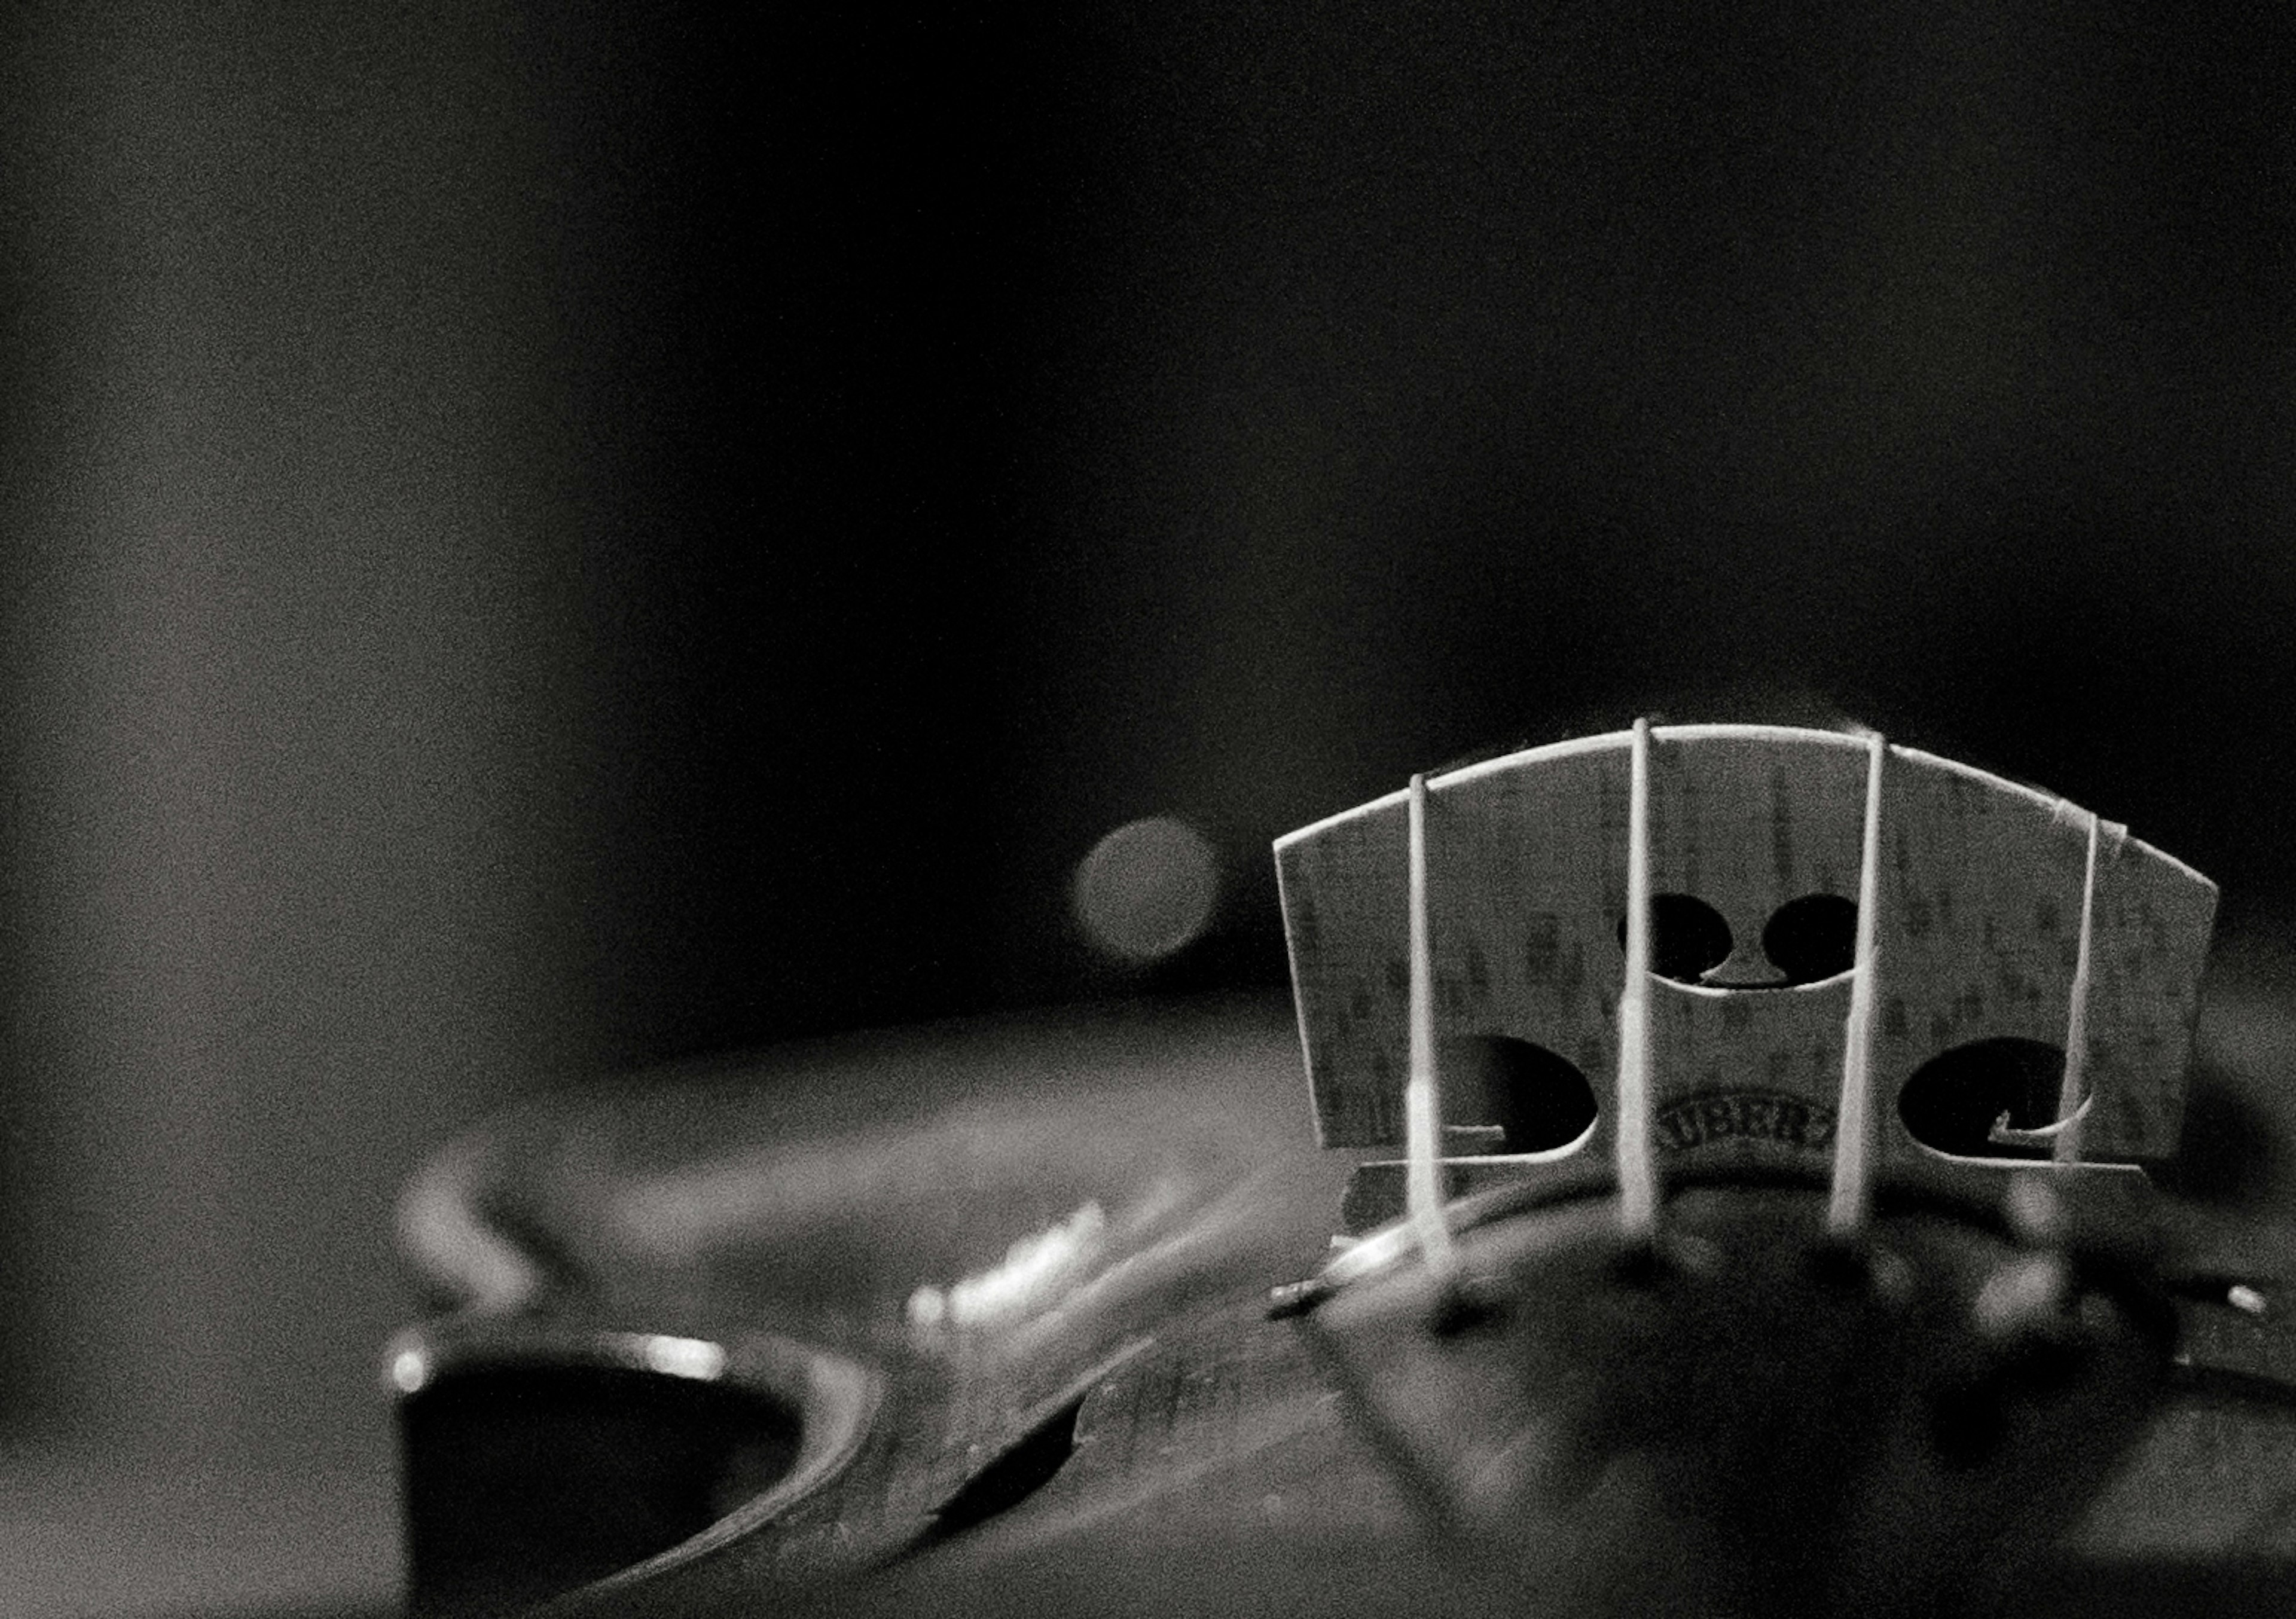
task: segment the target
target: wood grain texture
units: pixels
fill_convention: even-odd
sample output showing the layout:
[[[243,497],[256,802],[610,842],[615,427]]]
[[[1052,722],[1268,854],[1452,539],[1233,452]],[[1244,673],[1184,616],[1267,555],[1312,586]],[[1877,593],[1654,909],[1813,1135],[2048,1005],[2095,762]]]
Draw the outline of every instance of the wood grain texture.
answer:
[[[1601,1112],[1590,1134],[1557,1152],[1504,1159],[1518,1177],[1576,1182],[1599,1172],[1610,1155],[1628,836],[1628,732],[1538,748],[1429,781],[1429,885],[1438,1040],[1495,1034],[1537,1044],[1572,1062],[1591,1083]],[[2078,949],[2089,816],[2062,800],[1932,755],[1891,746],[1882,810],[1879,1019],[1874,1056],[1881,1165],[1923,1167],[1937,1157],[1906,1132],[1895,1106],[1902,1086],[1926,1062],[1968,1043],[2008,1036],[2063,1048]],[[1765,922],[1784,903],[1808,895],[1856,895],[1867,749],[1860,737],[1771,726],[1680,726],[1653,732],[1651,835],[1653,891],[1695,895],[1726,918],[1737,947],[1732,969],[1756,961]],[[1329,1148],[1400,1144],[1407,983],[1404,794],[1397,792],[1278,840],[1276,856],[1300,1027],[1320,1139]],[[1689,1155],[1703,1168],[1823,1167],[1837,1107],[1850,975],[1795,987],[1747,991],[1655,980],[1653,1095],[1661,1168]],[[2216,887],[2152,846],[2105,829],[2094,904],[2084,1159],[2124,1162],[2174,1152]]]
[[[1297,1034],[1282,1007],[1257,1002],[1013,1018],[846,1038],[545,1098],[483,1126],[442,1157],[472,1168],[439,1183],[460,1205],[445,1225],[518,1250],[520,1264],[462,1264],[429,1244],[409,1251],[425,1284],[506,1328],[566,1332],[586,1321],[714,1338],[739,1367],[761,1333],[867,1363],[884,1392],[844,1470],[771,1514],[750,1509],[560,1612],[692,1615],[785,1612],[1220,1612],[1649,1611],[1528,1587],[1513,1564],[1488,1584],[1423,1531],[1296,1321],[1267,1319],[1267,1288],[1308,1275],[1322,1257],[1347,1160],[1316,1149],[1300,1104]],[[2102,1611],[2287,1612],[2296,1430],[2283,1410],[2174,1405],[2161,1412],[2069,1541],[2013,1547],[2040,1613],[2074,1613],[2136,1582],[2148,1600]],[[1472,1448],[1549,1412],[1591,1373],[1626,1366],[1599,1332],[1572,1353],[1574,1326],[1634,1302],[1566,1273],[1581,1240],[1615,1228],[1607,1200],[1545,1206],[1462,1241],[1543,1244],[1564,1268],[1519,1274],[1516,1327],[1441,1343],[1404,1339],[1336,1309],[1330,1330],[1412,1443],[1460,1478],[1480,1470]],[[1765,1318],[1759,1289],[1722,1277],[1694,1321],[1669,1314],[1636,1341],[1674,1358],[1595,1409],[1761,1441],[1798,1422],[1820,1433],[1813,1489],[1839,1475],[1833,1432],[1865,1446],[1895,1428],[1847,1414],[1830,1376],[1788,1376],[1779,1357],[1824,1358],[1873,1336],[1856,1324],[1815,1331],[1789,1295]],[[2251,1205],[2217,1213],[2223,1252],[2188,1243],[2187,1265],[2267,1281],[2285,1259],[2296,1017],[2296,958],[2278,950],[2219,972],[2198,1083],[2242,1099],[2261,1158]],[[1088,1199],[1110,1211],[1105,1249],[1030,1312],[962,1341],[920,1335],[903,1311],[915,1287],[996,1265],[1014,1242]],[[1080,1393],[1071,1458],[1039,1490],[974,1528],[873,1574],[1029,1432],[1034,1413]],[[2285,1382],[2296,1352],[2296,1311],[2251,1317],[2191,1305],[2183,1343],[2195,1361]],[[1597,1492],[1583,1509],[1526,1517],[1508,1543],[1569,1574],[1606,1531],[1629,1552],[1685,1544]],[[1957,1310],[1995,1260],[2020,1257],[1979,1231],[1906,1253],[1917,1276],[1953,1276]],[[1742,1201],[1751,1220],[1777,1192],[1708,1188],[1670,1206],[1685,1231]],[[485,1278],[551,1271],[550,1297],[488,1293]],[[1820,1198],[1806,1190],[1778,1235],[1789,1247],[1816,1231]],[[2208,1163],[2209,1131],[2196,1128],[2179,1168],[2188,1187]],[[1854,1499],[1931,1515],[1920,1492],[1874,1491]],[[1905,1372],[1951,1378],[1959,1361],[1923,1353]],[[1545,1334],[1543,1359],[1513,1352],[1516,1330]],[[2038,1443],[2080,1428],[2036,1412]],[[1759,1235],[1725,1249],[1765,1268]],[[1400,1296],[1390,1326],[1425,1313]],[[1884,1207],[1880,1238],[1908,1227]]]

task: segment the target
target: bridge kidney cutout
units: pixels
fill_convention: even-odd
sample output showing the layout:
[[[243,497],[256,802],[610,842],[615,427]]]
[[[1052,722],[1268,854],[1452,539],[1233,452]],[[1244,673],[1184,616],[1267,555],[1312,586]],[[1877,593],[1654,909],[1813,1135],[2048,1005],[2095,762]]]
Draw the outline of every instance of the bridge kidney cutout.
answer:
[[[1849,970],[1855,961],[1857,914],[1857,903],[1841,895],[1816,892],[1787,902],[1772,913],[1762,934],[1762,952],[1787,977],[1789,985],[1816,982]]]
[[[1598,1106],[1593,1087],[1578,1066],[1544,1046],[1503,1035],[1447,1037],[1440,1044],[1439,1063],[1443,1115],[1446,1124],[1497,1125],[1504,1133],[1496,1152],[1513,1154],[1551,1151],[1585,1138],[1597,1118]]]
[[[1735,941],[1727,920],[1715,907],[1694,895],[1664,892],[1652,896],[1652,966],[1654,975],[1677,983],[1736,990],[1787,988],[1823,981],[1849,969],[1855,959],[1857,908],[1854,901],[1829,893],[1810,893],[1782,904],[1767,920],[1760,938],[1761,953],[1782,977],[1768,984],[1708,985],[1705,977],[1731,959]],[[1620,949],[1625,945],[1626,921],[1621,917],[1616,930]]]
[[[2047,1043],[2016,1037],[1994,1037],[1957,1045],[1933,1058],[1915,1071],[1899,1092],[1898,1112],[1906,1129],[1920,1143],[1956,1157],[2046,1159],[2051,1151],[2045,1146],[1993,1141],[1991,1129],[2005,1112],[2011,1126],[2031,1131],[2056,1123],[2065,1058],[2062,1049]]]
[[[1714,907],[1693,895],[1662,892],[1651,896],[1651,962],[1653,974],[1670,980],[1692,985],[1729,958],[1734,943],[1727,920]],[[1616,930],[1620,948],[1625,949],[1627,920],[1621,916]]]

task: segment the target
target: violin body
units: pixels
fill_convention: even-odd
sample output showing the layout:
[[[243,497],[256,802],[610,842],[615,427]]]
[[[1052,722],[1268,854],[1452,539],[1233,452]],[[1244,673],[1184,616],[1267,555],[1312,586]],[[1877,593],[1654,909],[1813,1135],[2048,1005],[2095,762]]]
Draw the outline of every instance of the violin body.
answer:
[[[2130,1190],[2138,1172],[2060,1173],[2046,1139],[1976,1173],[1884,1150],[1854,1240],[1829,1223],[1824,1133],[1745,1108],[1706,1120],[1722,1151],[1701,1157],[1661,1133],[1662,1227],[1623,1230],[1603,1158],[1619,1109],[1605,1105],[1570,1152],[1502,1139],[1536,1108],[1453,1125],[1439,1159],[1454,1265],[1417,1263],[1390,1166],[1402,1110],[1364,1100],[1412,994],[1382,964],[1386,1014],[1352,994],[1353,1049],[1316,1019],[1336,967],[1298,996],[1093,1008],[855,1036],[589,1088],[530,1103],[447,1149],[406,1195],[402,1246],[442,1308],[391,1347],[407,1443],[413,1599],[419,1612],[560,1602],[574,1612],[750,1613],[790,1607],[1174,1610],[1923,1613],[2282,1599],[2296,1581],[2296,1329],[2267,1304],[2283,1226],[2252,1176],[2238,1212]],[[2211,984],[2199,1083],[2260,1130],[2296,1034],[2266,954],[2249,953]],[[1792,1005],[1773,992],[1753,1015],[1839,1023],[1837,974]],[[2126,1069],[2125,1130],[2158,1129],[2162,1085]],[[1595,1013],[1577,1067],[1610,1060],[1620,1025]],[[1448,1038],[1491,1011],[1450,993]],[[1355,912],[1396,911],[1399,883]],[[1855,839],[1824,858],[1855,872]],[[1669,1105],[1661,1062],[1650,1116]]]

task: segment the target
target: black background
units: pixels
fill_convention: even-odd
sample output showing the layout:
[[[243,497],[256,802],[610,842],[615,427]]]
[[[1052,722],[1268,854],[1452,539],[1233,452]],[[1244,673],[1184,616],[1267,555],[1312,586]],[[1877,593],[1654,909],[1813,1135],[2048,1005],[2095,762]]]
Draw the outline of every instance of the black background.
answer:
[[[865,20],[680,20],[644,45],[645,77],[574,171],[603,220],[629,411],[606,426],[645,446],[627,496],[647,510],[647,610],[625,622],[621,847],[637,851],[609,979],[629,1050],[685,1047],[1099,987],[1059,909],[1067,864],[1120,819],[1171,809],[1215,831],[1231,866],[1226,929],[1176,981],[1279,974],[1264,841],[1469,748],[1622,722],[1646,703],[1683,719],[1829,707],[2075,796],[2219,877],[2238,908],[2284,894],[2290,640],[2292,135],[2284,20],[2266,8],[1658,6],[1094,7],[1055,23],[947,8]]]

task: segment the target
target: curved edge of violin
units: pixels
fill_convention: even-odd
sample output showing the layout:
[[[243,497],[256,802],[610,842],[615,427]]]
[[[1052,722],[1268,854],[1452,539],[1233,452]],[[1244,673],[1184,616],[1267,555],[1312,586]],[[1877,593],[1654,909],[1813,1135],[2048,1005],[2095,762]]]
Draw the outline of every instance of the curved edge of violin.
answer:
[[[383,1351],[384,1380],[399,1412],[408,1533],[409,1608],[415,1615],[495,1611],[652,1580],[755,1533],[840,1477],[865,1443],[885,1394],[882,1378],[854,1357],[740,1321],[715,1332],[685,1329],[679,1312],[618,1299],[612,1250],[575,1256],[542,1216],[509,1208],[512,1176],[531,1173],[562,1149],[563,1122],[529,1104],[484,1121],[435,1151],[406,1182],[395,1211],[401,1263],[442,1312],[394,1335]],[[635,1454],[675,1454],[676,1468],[650,1472],[600,1460],[601,1435]],[[693,1465],[711,1444],[718,1500],[698,1495]],[[600,1524],[600,1504],[625,1509],[627,1524]],[[747,1468],[753,1487],[726,1486]]]
[[[406,1186],[397,1223],[405,1263],[443,1312],[391,1341],[384,1367],[406,1435],[411,1583],[417,1614],[561,1599],[613,1607],[613,1591],[677,1590],[683,1578],[754,1580],[779,1591],[861,1572],[914,1537],[1031,1431],[1038,1407],[1073,1404],[1077,1384],[1207,1286],[1247,1298],[1323,1251],[1345,1168],[1316,1151],[1297,1098],[1288,1021],[1274,998],[1252,995],[1160,1009],[1096,1008],[837,1037],[536,1097],[481,1121],[435,1153]],[[693,1443],[714,1410],[763,1423],[770,1468],[690,1450],[698,1484],[651,1517],[675,1534],[584,1531],[600,1500],[671,1489],[638,1453]],[[474,1547],[450,1519],[507,1516],[496,1539],[528,1538],[559,1572],[520,1584],[509,1553]],[[545,1462],[516,1473],[472,1448],[503,1432]],[[559,1412],[549,1432],[510,1431],[519,1410]]]

